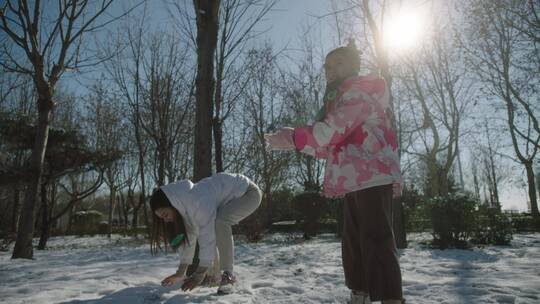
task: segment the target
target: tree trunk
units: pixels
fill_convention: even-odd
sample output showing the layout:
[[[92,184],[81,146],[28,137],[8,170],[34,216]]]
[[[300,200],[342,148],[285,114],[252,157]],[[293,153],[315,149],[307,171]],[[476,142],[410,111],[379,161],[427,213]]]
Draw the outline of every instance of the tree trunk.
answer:
[[[139,137],[137,141],[139,146],[139,163],[141,183],[141,191],[139,195],[139,201],[137,206],[134,210],[134,221],[135,229],[137,224],[138,218],[138,213],[141,206],[143,209],[144,222],[148,236],[150,236],[151,232],[150,224],[148,220],[146,201],[146,197],[145,186],[146,188],[145,178],[144,173],[145,175],[144,164],[144,158],[142,144]]]
[[[112,230],[113,222],[113,218],[115,203],[116,190],[114,186],[111,186],[110,189],[110,196],[109,203],[110,201],[109,208],[109,218],[108,216],[109,221],[108,234],[107,233],[108,238],[111,238],[112,233],[113,229]]]
[[[47,87],[48,97],[40,96],[38,100],[38,120],[34,145],[31,155],[29,178],[29,184],[21,211],[21,216],[18,229],[16,241],[12,256],[13,259],[20,258],[33,259],[33,254],[32,240],[34,232],[34,228],[35,208],[36,204],[39,200],[39,193],[42,177],[44,159],[49,133],[49,124],[51,117],[53,107],[53,103],[50,90]]]
[[[128,229],[130,224],[129,217],[129,208],[130,204],[129,199],[129,189],[128,192],[126,195],[122,194],[122,190],[120,193],[121,201],[122,201],[123,215],[124,228],[125,228],[127,232]]]
[[[465,189],[465,185],[464,181],[462,164],[461,157],[461,155],[459,147],[459,142],[458,142],[456,146],[456,150],[458,166],[460,182],[461,189],[463,190]],[[459,139],[459,138],[455,140],[459,141]]]
[[[217,40],[218,20],[220,1],[202,0],[194,0],[194,5],[197,23],[197,66],[196,89],[196,116],[194,158],[194,171],[193,178],[195,182],[212,174],[212,125],[214,73],[214,54],[216,47]]]
[[[136,232],[136,227],[137,229],[139,219],[138,218],[139,208],[137,207],[135,208],[133,208],[133,215],[131,225],[134,230],[135,234]]]
[[[74,205],[72,205],[69,209],[68,215],[68,219],[66,231],[66,234],[71,234],[72,230],[72,220]]]
[[[117,196],[116,200],[118,207],[117,205],[118,226],[122,230],[124,236],[126,235],[127,221],[127,217],[126,213],[127,213],[124,207],[125,201],[124,202],[124,198],[121,194]],[[120,192],[117,193],[121,193],[121,190]]]
[[[158,182],[157,180],[158,186],[163,186],[165,183],[165,167],[166,153],[164,143],[165,142],[160,140],[160,143],[158,149]]]
[[[135,193],[133,189],[129,189],[128,192],[128,193],[129,206],[132,206],[132,220],[130,224],[131,224],[132,228],[136,234],[136,230],[138,222],[138,214],[139,208],[138,204],[135,203]]]
[[[449,175],[448,171],[444,168],[439,168],[438,175],[439,173],[438,177],[440,186],[439,187],[439,195],[444,196],[446,196],[449,192],[450,188],[449,181]]]
[[[538,197],[540,197],[540,172],[539,172],[537,173],[536,174],[536,191],[538,191]],[[540,170],[540,168],[537,169]]]
[[[471,164],[471,168],[473,180],[474,192],[475,198],[479,201],[481,201],[480,192],[480,188],[478,176],[478,168],[476,162],[476,158],[473,158]]]
[[[122,216],[122,223],[125,229],[127,229],[128,223],[128,210],[127,203],[128,205],[127,198],[120,190],[119,194],[119,198],[120,208],[122,209],[120,213],[119,211],[119,216]]]
[[[12,212],[11,223],[11,231],[13,232],[17,232],[17,226],[19,214],[20,194],[19,184],[16,184],[14,188],[13,195],[14,195],[13,200],[14,203]]]
[[[533,216],[533,217],[538,218],[540,217],[537,200],[536,189],[535,178],[533,169],[533,165],[532,161],[531,161],[524,164],[526,169],[528,186],[528,190],[529,198],[531,206],[531,212]]]
[[[142,204],[144,220],[144,222],[149,236],[151,232],[150,223],[148,219],[148,213],[147,204],[145,203]],[[145,201],[144,194],[141,193],[141,196],[143,196],[142,200]]]
[[[491,185],[490,188],[492,189],[491,202],[492,207],[498,207],[500,210],[500,204],[498,188],[497,176],[495,168],[495,163],[494,156],[495,152],[491,145],[492,141],[491,141],[489,129],[486,121],[485,125],[487,142],[488,146],[488,158],[489,162],[487,170],[489,178],[488,179]]]
[[[221,116],[222,106],[223,101],[222,96],[223,71],[224,67],[224,50],[223,50],[226,38],[222,35],[221,47],[222,49],[219,56],[216,76],[217,75],[214,98],[215,114],[213,121],[214,149],[215,156],[216,172],[223,172],[223,153],[222,149],[223,145],[223,121],[220,116]]]
[[[145,190],[146,186],[145,174],[144,147],[143,141],[141,137],[140,130],[140,115],[138,105],[136,105],[135,129],[135,133],[137,145],[139,150],[138,157],[138,161],[141,183],[141,191],[139,197],[139,201],[137,206],[134,210],[134,224],[137,225],[136,218],[138,218],[138,210],[143,206],[144,216],[144,221],[146,228],[148,236],[152,233],[149,224],[147,215],[146,202],[146,194]]]
[[[50,216],[49,207],[47,195],[47,184],[42,184],[41,189],[42,212],[41,213],[42,220],[41,221],[41,231],[40,238],[37,250],[44,250],[46,246],[47,240],[50,234],[50,220],[49,222]]]
[[[436,160],[432,159],[435,157],[431,156],[427,156],[426,165],[427,169],[426,192],[427,193],[429,198],[432,198],[440,195],[440,189],[439,187],[440,183],[439,183]]]
[[[197,65],[196,88],[196,114],[195,118],[196,122],[194,138],[194,169],[193,180],[196,182],[212,174],[212,133],[214,70],[214,53],[216,49],[220,0],[193,0],[196,17],[197,27]],[[193,272],[198,265],[198,250],[196,250],[196,254],[192,264],[188,270],[188,274]]]
[[[215,156],[216,172],[223,172],[224,170],[223,166],[222,147],[222,124],[219,118],[217,117],[213,119],[213,127]]]
[[[123,204],[122,200],[123,198],[119,195],[118,194],[115,198],[116,206],[117,219],[118,227],[124,226],[123,225],[123,213],[122,215],[123,208]]]

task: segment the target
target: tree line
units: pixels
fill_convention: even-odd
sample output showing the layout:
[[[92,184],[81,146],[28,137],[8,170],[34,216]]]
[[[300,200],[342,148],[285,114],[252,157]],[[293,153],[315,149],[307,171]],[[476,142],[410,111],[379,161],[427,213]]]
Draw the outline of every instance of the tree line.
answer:
[[[98,200],[106,211],[107,233],[111,235],[116,212],[132,227],[149,223],[146,198],[155,187],[184,178],[198,180],[217,171],[244,173],[261,186],[264,198],[253,225],[266,226],[272,218],[270,202],[275,192],[289,187],[300,191],[320,191],[324,163],[303,155],[266,152],[263,135],[282,126],[308,123],[320,107],[325,85],[322,64],[330,47],[343,44],[345,39],[352,36],[362,48],[362,73],[379,73],[389,86],[406,187],[418,189],[424,197],[446,196],[455,186],[499,210],[502,185],[523,180],[532,216],[538,217],[540,127],[539,123],[540,9],[534,1],[455,1],[437,6],[422,43],[413,53],[395,54],[384,45],[384,17],[390,4],[366,0],[334,1],[330,13],[318,17],[333,37],[321,38],[320,27],[305,27],[293,48],[278,48],[265,36],[278,1],[223,0],[219,1],[165,2],[173,24],[168,28],[150,27],[149,3],[142,1],[120,11],[109,1],[61,1],[54,9],[45,2],[8,1],[1,9],[0,92],[0,184],[2,232],[18,232],[13,257],[32,257],[32,236],[38,231],[43,249],[54,225],[63,217],[70,219],[77,211],[94,209]],[[397,239],[404,243],[403,201],[395,200]],[[72,92],[63,83],[72,73],[81,76],[83,90]],[[511,175],[510,171],[524,172],[524,178]]]

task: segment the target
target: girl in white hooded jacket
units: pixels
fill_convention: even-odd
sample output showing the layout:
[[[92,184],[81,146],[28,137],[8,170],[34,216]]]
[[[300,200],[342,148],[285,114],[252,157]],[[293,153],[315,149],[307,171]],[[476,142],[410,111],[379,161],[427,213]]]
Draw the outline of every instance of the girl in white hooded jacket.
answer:
[[[169,276],[161,282],[165,287],[183,281],[182,290],[187,291],[199,286],[204,279],[209,268],[216,257],[216,245],[219,253],[220,267],[222,275],[218,293],[229,293],[233,292],[236,279],[233,273],[234,253],[234,242],[232,234],[232,226],[255,211],[260,204],[262,196],[259,187],[245,176],[238,174],[219,173],[203,179],[195,184],[188,180],[182,180],[161,187],[154,192],[150,200],[150,204],[153,216],[153,228],[151,242],[152,253],[156,253],[161,247],[161,242],[165,241],[165,247],[170,246],[181,251],[181,258],[179,267],[175,274]],[[194,273],[186,278],[186,272],[194,257],[196,243],[199,243],[199,264]]]

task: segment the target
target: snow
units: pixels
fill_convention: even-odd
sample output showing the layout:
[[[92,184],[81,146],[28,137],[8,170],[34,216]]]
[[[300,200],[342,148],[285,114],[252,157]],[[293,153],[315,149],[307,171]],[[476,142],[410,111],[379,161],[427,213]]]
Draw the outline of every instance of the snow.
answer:
[[[235,270],[239,279],[236,294],[224,296],[216,296],[216,288],[200,288],[184,294],[177,286],[167,288],[159,286],[160,281],[175,270],[179,257],[175,254],[152,256],[144,239],[116,236],[110,240],[105,237],[54,237],[49,242],[49,250],[35,252],[35,260],[10,260],[11,252],[0,252],[0,303],[218,303],[346,303],[348,296],[341,266],[340,241],[330,234],[322,235],[309,241],[301,241],[297,235],[273,234],[256,244],[237,240]],[[478,247],[471,250],[434,250],[421,244],[430,238],[428,234],[409,234],[410,246],[400,252],[405,297],[409,303],[540,303],[540,233],[515,235],[511,246],[494,246]]]

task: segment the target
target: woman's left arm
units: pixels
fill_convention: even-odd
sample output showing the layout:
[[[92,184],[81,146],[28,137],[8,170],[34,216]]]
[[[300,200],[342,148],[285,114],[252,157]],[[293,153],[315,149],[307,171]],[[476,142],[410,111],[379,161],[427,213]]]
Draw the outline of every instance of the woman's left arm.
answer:
[[[216,249],[215,230],[215,212],[207,212],[206,208],[202,207],[193,217],[194,223],[198,228],[198,232],[197,241],[199,245],[199,265],[193,274],[186,278],[182,286],[182,290],[187,291],[194,289],[201,284],[205,277],[207,271],[214,261]]]
[[[199,236],[198,240],[199,244],[199,265],[207,267],[210,267],[214,261],[216,248],[215,223],[215,215],[209,218],[207,222],[199,226]]]
[[[182,249],[181,254],[181,258],[180,263],[182,264],[186,264],[190,265],[192,263],[195,253],[196,245],[198,236],[197,235],[194,231],[187,231],[187,240]]]

